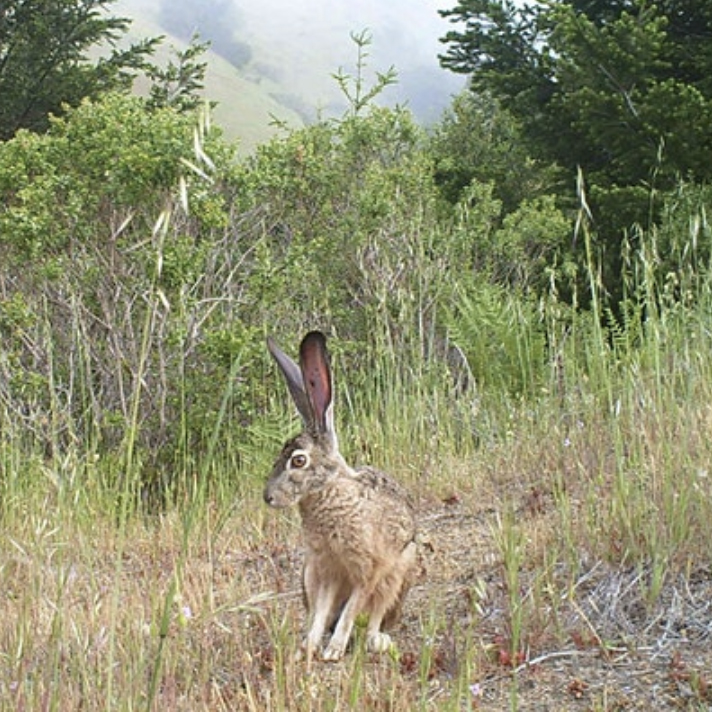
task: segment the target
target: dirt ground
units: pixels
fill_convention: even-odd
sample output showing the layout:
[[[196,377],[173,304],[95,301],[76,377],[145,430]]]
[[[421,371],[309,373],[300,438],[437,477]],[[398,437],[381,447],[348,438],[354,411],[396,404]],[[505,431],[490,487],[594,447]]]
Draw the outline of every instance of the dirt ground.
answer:
[[[493,546],[494,512],[474,511],[460,502],[450,501],[421,512],[421,525],[430,555],[426,560],[426,577],[413,591],[405,624],[407,637],[419,637],[415,612],[429,600],[443,601],[450,634],[441,636],[443,670],[433,674],[447,679],[447,647],[454,651],[461,636],[475,636],[481,645],[477,675],[471,686],[473,707],[490,710],[518,709],[536,711],[581,710],[712,710],[712,571],[700,569],[666,581],[654,603],[645,601],[644,571],[618,570],[600,563],[585,565],[565,594],[558,594],[558,611],[525,612],[521,648],[513,661],[506,592],[504,588],[501,558]],[[525,610],[532,601],[533,577],[521,576],[519,593]],[[472,599],[473,592],[480,591],[477,607]]]
[[[712,710],[712,570],[695,570],[665,581],[654,602],[646,601],[646,571],[616,569],[598,562],[582,565],[574,580],[557,591],[536,591],[536,571],[521,573],[517,595],[522,607],[521,645],[514,651],[511,642],[511,594],[504,583],[502,560],[495,543],[496,512],[472,502],[453,497],[419,504],[423,572],[406,600],[401,622],[392,633],[400,651],[398,679],[376,676],[373,709],[410,709],[403,700],[387,702],[383,687],[408,688],[404,681],[427,678],[428,692],[418,705],[425,709],[525,710],[535,712],[567,710]],[[267,606],[287,607],[294,613],[289,625],[303,625],[299,588],[300,553],[297,541],[271,558],[283,593]],[[348,660],[341,664],[316,663],[311,675],[332,685],[351,673]],[[367,659],[366,668],[380,664]]]

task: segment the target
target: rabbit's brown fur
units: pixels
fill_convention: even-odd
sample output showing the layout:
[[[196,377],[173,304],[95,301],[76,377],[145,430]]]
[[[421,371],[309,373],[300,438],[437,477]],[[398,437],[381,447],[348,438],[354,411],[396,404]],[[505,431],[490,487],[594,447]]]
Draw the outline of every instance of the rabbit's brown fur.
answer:
[[[335,623],[334,635],[322,654],[325,660],[337,660],[344,654],[356,617],[362,613],[368,614],[367,646],[374,651],[382,651],[390,647],[390,638],[380,629],[397,618],[415,565],[416,555],[414,511],[408,495],[401,486],[385,474],[369,467],[354,469],[347,465],[339,451],[331,417],[331,379],[322,335],[314,332],[304,338],[317,341],[316,351],[305,351],[302,343],[301,380],[295,376],[294,364],[272,343],[270,349],[284,373],[307,429],[285,445],[265,488],[265,501],[272,506],[281,507],[297,503],[302,519],[306,553],[303,581],[305,597],[310,616],[310,626],[305,645],[308,659],[318,649],[325,631]],[[326,389],[326,393],[311,393],[311,388]],[[295,393],[295,387],[305,390],[305,397]],[[317,385],[310,384],[315,373]],[[316,363],[309,358],[316,352]]]

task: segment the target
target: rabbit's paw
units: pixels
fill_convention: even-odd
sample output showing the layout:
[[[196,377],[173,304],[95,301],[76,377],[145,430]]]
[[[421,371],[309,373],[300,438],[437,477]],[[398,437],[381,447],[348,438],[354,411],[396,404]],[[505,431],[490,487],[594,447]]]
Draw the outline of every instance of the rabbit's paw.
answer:
[[[369,651],[376,653],[383,653],[389,650],[392,645],[392,638],[386,633],[379,631],[378,632],[370,634],[367,639],[367,647]]]
[[[329,662],[335,662],[340,660],[344,656],[345,645],[340,644],[340,642],[332,639],[324,650],[322,656],[322,660]]]

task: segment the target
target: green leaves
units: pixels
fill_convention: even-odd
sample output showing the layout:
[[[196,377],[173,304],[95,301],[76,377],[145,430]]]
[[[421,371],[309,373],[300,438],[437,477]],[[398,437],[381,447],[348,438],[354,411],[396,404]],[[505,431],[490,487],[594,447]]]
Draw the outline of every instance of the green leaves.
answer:
[[[462,0],[451,10],[440,11],[440,15],[465,28],[448,32],[442,41],[449,45],[447,52],[441,56],[442,65],[454,71],[471,75],[472,89],[490,91],[509,107],[511,102],[517,102],[520,106],[538,102],[540,97],[549,96],[553,90],[552,79],[548,71],[549,57],[546,44],[542,42],[538,11],[526,6],[520,7],[509,0]]]
[[[394,67],[390,67],[386,72],[377,72],[375,82],[368,86],[365,79],[366,60],[369,55],[368,48],[372,43],[372,38],[368,29],[357,33],[351,32],[351,38],[357,48],[356,72],[353,77],[340,68],[333,76],[348,103],[350,113],[355,116],[371,105],[374,99],[380,95],[384,89],[397,82],[397,74]]]
[[[151,214],[150,221],[163,205],[159,192],[174,188],[182,169],[179,159],[192,157],[193,118],[169,109],[149,110],[142,99],[112,94],[97,102],[86,101],[62,119],[53,119],[48,132],[42,136],[23,131],[14,139],[0,145],[0,244],[6,247],[6,258],[19,260],[58,253],[73,243],[84,243],[97,240],[94,222],[117,210]]]
[[[500,102],[489,93],[477,94],[466,92],[455,97],[450,108],[431,132],[428,149],[434,161],[435,178],[444,198],[451,203],[457,203],[468,185],[474,180],[491,184],[497,199],[501,201],[505,214],[515,210],[522,201],[549,192],[557,180],[557,172],[554,167],[534,159],[527,150],[520,121],[502,107]]]
[[[203,53],[207,50],[209,43],[201,43],[195,34],[184,51],[173,50],[174,59],[164,68],[153,65],[147,68],[146,73],[153,83],[150,92],[151,105],[155,107],[172,107],[183,112],[192,111],[198,108],[203,101],[198,93],[202,90],[207,64],[202,58]]]
[[[448,33],[444,39],[450,46],[442,65],[471,73],[474,88],[490,90],[521,122],[532,151],[574,170],[580,165],[589,181],[608,185],[649,180],[654,170],[659,182],[663,174],[669,183],[682,171],[704,181],[712,176],[712,168],[700,164],[696,157],[712,147],[712,93],[708,77],[712,74],[712,57],[709,52],[691,56],[689,42],[701,36],[712,36],[712,17],[704,2],[651,4],[642,0],[627,2],[577,2],[573,0],[522,8],[493,0],[465,0],[444,15],[468,22],[465,31]],[[685,144],[680,135],[695,136]],[[672,148],[659,154],[661,145]]]
[[[129,88],[134,75],[145,66],[158,40],[146,40],[122,50],[113,48],[114,43],[125,34],[130,24],[129,19],[110,17],[105,10],[112,0],[7,0],[0,11],[0,97],[0,140],[10,138],[20,127],[43,131],[47,128],[49,115],[61,113],[63,104],[75,106],[85,97],[96,97],[102,92]],[[89,50],[103,45],[104,53],[99,60],[90,61]]]
[[[464,29],[445,35],[448,51],[442,60],[444,66],[470,74],[473,91],[491,93],[515,118],[529,154],[545,162],[555,162],[569,173],[568,185],[563,194],[574,200],[575,176],[580,169],[585,178],[595,227],[605,255],[618,254],[622,235],[636,224],[647,226],[658,219],[657,194],[673,189],[680,177],[699,182],[712,181],[712,163],[706,159],[712,152],[712,11],[708,2],[673,0],[655,4],[644,0],[564,0],[521,7],[502,0],[461,0],[454,9],[442,14],[464,23]],[[616,296],[619,267],[614,261],[604,263],[606,287]]]

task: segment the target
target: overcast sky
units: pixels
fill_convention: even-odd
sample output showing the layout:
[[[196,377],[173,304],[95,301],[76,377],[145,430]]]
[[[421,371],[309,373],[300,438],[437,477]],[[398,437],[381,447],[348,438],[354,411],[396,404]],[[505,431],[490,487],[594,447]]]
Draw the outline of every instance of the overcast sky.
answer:
[[[427,114],[429,104],[432,112],[437,112],[449,102],[450,95],[458,91],[463,83],[462,78],[440,69],[436,55],[445,48],[438,40],[449,28],[449,24],[437,14],[437,8],[451,6],[442,0],[300,0],[293,2],[282,0],[234,0],[244,20],[246,31],[257,38],[254,48],[256,62],[266,63],[300,93],[308,86],[316,93],[315,102],[327,108],[337,95],[331,73],[342,67],[348,72],[353,71],[356,52],[349,33],[369,29],[373,37],[369,63],[372,70],[384,71],[394,65],[399,75],[399,85],[387,91],[391,99],[402,102],[407,100],[416,111]]]
[[[270,78],[279,86],[279,90],[301,102],[302,112],[340,113],[344,105],[331,74],[341,69],[353,74],[357,49],[349,37],[350,33],[369,29],[373,39],[369,61],[369,70],[383,72],[393,65],[398,73],[398,84],[388,89],[382,98],[390,103],[407,103],[421,119],[434,120],[464,84],[463,78],[441,69],[437,57],[445,48],[437,39],[448,31],[450,24],[438,15],[437,9],[455,4],[439,0],[252,0],[120,0],[115,7],[129,16],[148,15],[157,18],[162,14],[188,16],[204,39],[212,39],[206,25],[212,25],[214,34],[232,33],[236,41],[249,45],[251,60],[246,69],[256,75]]]

